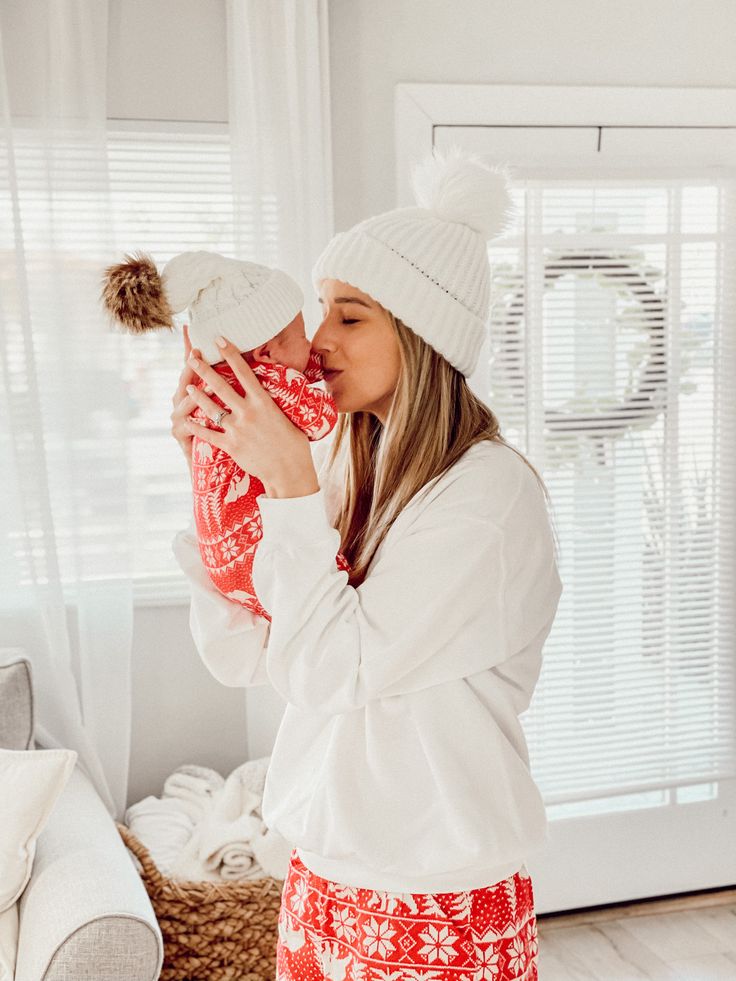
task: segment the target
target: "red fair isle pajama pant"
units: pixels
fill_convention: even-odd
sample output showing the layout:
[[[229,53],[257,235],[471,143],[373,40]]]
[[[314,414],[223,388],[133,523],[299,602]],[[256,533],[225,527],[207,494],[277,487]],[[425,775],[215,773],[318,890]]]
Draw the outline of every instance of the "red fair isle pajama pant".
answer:
[[[305,867],[293,848],[282,894],[278,925],[276,981],[502,981],[538,981],[538,945],[532,881],[525,866],[511,876],[489,886],[462,892],[434,893],[398,893],[346,886],[318,876]]]

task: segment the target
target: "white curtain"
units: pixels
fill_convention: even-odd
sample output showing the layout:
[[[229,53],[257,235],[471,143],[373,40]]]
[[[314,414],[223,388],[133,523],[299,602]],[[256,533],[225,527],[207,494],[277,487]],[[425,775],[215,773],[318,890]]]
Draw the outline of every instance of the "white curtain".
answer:
[[[227,0],[229,130],[230,129],[236,248],[240,257],[283,268],[299,282],[305,293],[304,315],[308,337],[315,331],[320,314],[310,277],[311,267],[333,232],[332,181],[327,0]]]
[[[304,317],[307,335],[311,339],[322,315],[311,282],[311,266],[333,233],[333,197],[327,0],[226,0],[229,128],[234,209],[234,237],[237,256],[282,268],[299,282],[305,294]],[[248,757],[256,758],[270,753],[285,705],[274,689],[263,687],[245,692]]]
[[[36,699],[35,739],[40,747],[73,747],[112,815],[121,820],[126,806],[131,732],[131,653],[133,629],[133,556],[146,515],[133,484],[133,450],[150,431],[150,419],[142,421],[131,374],[124,371],[130,338],[108,327],[99,303],[102,269],[123,250],[138,248],[142,242],[126,240],[127,217],[110,191],[106,122],[108,14],[107,0],[3,0],[0,15],[0,469],[0,648],[23,647],[32,661]],[[308,334],[316,328],[320,312],[310,282],[311,265],[333,231],[326,0],[228,0],[226,11],[234,240],[236,255],[287,269],[303,286]],[[249,755],[262,755],[278,720],[276,712],[248,711]],[[161,412],[161,432],[168,428],[168,395],[177,381],[174,371]]]
[[[114,818],[123,819],[127,793],[131,719],[131,656],[133,601],[130,562],[131,535],[126,460],[129,396],[119,368],[121,336],[108,328],[98,301],[102,268],[113,256],[106,139],[107,0],[36,0],[32,4],[9,0],[0,7],[0,110],[2,121],[0,164],[0,647],[21,646],[31,659],[35,694],[35,737],[38,747],[72,747]]]

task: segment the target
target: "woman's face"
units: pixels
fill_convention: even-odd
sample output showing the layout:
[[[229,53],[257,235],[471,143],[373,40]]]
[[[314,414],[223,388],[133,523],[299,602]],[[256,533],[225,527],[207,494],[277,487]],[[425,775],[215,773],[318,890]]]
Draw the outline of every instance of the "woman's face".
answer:
[[[321,357],[327,391],[334,398],[338,412],[366,411],[373,413],[381,422],[385,422],[398,379],[400,367],[399,343],[385,309],[368,295],[350,284],[334,279],[324,279],[320,282],[319,297],[323,318],[312,339],[312,347]]]

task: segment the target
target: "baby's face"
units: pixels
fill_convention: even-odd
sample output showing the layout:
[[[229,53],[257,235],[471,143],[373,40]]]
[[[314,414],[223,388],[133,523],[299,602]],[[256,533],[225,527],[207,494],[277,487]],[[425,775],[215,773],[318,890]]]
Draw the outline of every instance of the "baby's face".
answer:
[[[303,317],[301,310],[287,326],[271,339],[251,352],[253,359],[260,362],[269,363],[278,363],[302,372],[305,370],[311,353],[311,343],[306,337]]]

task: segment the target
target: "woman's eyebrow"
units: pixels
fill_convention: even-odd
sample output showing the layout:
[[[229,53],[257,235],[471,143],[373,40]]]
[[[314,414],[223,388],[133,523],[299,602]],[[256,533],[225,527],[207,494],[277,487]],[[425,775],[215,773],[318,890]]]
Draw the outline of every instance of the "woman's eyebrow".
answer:
[[[350,297],[339,297],[334,299],[333,303],[352,303],[359,304],[369,309],[370,309],[369,304],[362,300],[358,298]],[[323,298],[318,298],[318,302],[322,304],[325,302],[321,299]]]

